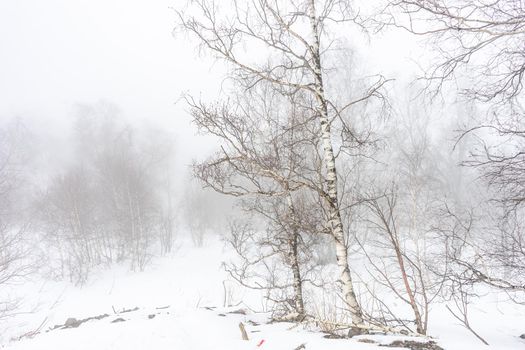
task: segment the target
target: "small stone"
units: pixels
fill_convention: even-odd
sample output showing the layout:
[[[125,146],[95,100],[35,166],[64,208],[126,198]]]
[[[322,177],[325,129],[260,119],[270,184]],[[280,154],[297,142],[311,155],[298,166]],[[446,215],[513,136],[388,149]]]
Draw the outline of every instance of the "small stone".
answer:
[[[351,338],[355,336],[363,334],[363,331],[359,328],[358,328],[353,327],[349,329],[347,336],[349,338]]]
[[[149,316],[148,314],[148,319],[153,319],[155,316],[155,314],[150,314]]]
[[[520,337],[521,339],[525,339],[525,333],[523,334],[521,334]]]
[[[247,313],[247,311],[246,310],[241,308],[242,309],[235,310],[227,313],[231,314],[235,314],[246,315]]]
[[[110,323],[114,323],[122,322],[126,321],[122,318],[118,318],[114,320]]]
[[[80,324],[80,322],[75,318],[68,318],[65,323],[64,326],[67,328],[75,328],[79,326]]]
[[[344,338],[343,336],[336,334],[330,333],[323,335],[323,338],[328,339],[340,339]]]

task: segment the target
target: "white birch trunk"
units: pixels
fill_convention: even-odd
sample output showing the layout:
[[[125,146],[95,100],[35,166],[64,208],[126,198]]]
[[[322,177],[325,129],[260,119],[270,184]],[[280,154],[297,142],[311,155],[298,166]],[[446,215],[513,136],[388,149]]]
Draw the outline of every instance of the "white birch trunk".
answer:
[[[314,42],[311,49],[312,50],[316,90],[317,110],[321,126],[321,136],[323,149],[324,161],[326,169],[326,183],[328,198],[330,220],[329,225],[335,242],[337,263],[339,268],[343,297],[350,311],[353,325],[359,326],[363,324],[362,311],[355,294],[348,261],[348,254],[338,200],[337,175],[335,159],[332,143],[330,125],[322,75],[320,51],[320,42],[316,12],[315,7],[315,0],[310,0],[310,22]],[[359,333],[357,329],[353,331]]]

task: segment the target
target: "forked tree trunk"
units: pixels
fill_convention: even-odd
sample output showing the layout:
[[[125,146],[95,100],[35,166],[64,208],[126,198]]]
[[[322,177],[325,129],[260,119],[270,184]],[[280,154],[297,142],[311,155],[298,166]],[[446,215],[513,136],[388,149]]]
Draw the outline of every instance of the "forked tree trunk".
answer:
[[[324,161],[326,169],[326,181],[329,209],[329,226],[335,242],[337,263],[339,270],[342,287],[343,297],[350,311],[353,325],[359,326],[363,324],[363,318],[361,308],[358,302],[355,294],[348,261],[348,254],[338,200],[337,173],[334,153],[333,149],[327,103],[324,90],[320,52],[320,46],[319,31],[315,7],[315,0],[310,0],[309,13],[313,40],[312,50],[315,80],[315,92],[317,103],[317,111],[321,127],[321,136],[323,148]],[[356,327],[352,333],[360,333]]]

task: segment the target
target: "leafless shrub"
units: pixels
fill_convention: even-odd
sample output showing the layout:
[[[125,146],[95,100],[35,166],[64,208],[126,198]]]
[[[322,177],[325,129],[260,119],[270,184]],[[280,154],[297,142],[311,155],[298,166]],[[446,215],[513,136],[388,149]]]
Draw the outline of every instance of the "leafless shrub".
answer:
[[[442,273],[447,275],[449,279],[453,279],[457,285],[472,286],[479,284],[486,285],[506,292],[511,299],[519,303],[524,303],[525,282],[523,278],[525,256],[523,252],[523,232],[521,228],[520,218],[514,218],[516,222],[511,221],[507,226],[494,225],[490,217],[482,216],[473,209],[466,211],[459,211],[447,206],[443,215],[447,220],[442,228],[441,233],[447,248],[448,269]],[[495,223],[499,222],[497,213]]]
[[[21,194],[21,189],[24,179],[25,158],[23,154],[22,141],[25,136],[25,130],[21,122],[13,122],[0,130],[0,321],[13,315],[17,310],[21,302],[19,298],[10,296],[8,286],[12,284],[21,282],[27,276],[34,271],[33,261],[29,255],[30,251],[30,245],[27,237],[30,221],[22,211],[20,203],[17,199]]]
[[[452,308],[450,305],[446,305],[447,310],[450,312],[453,317],[457,320],[468,330],[485,345],[489,345],[487,341],[477,332],[473,328],[470,323],[469,316],[469,307],[471,296],[474,294],[469,290],[473,287],[470,285],[464,285],[462,279],[455,279],[451,285],[450,298],[453,304]]]
[[[379,259],[373,258],[371,254],[366,252],[368,249],[364,248],[365,253],[375,273],[381,277],[376,280],[388,288],[401,300],[410,306],[412,310],[417,333],[426,334],[428,325],[429,304],[436,296],[435,292],[431,295],[434,286],[427,286],[429,282],[425,275],[425,267],[417,253],[406,248],[407,240],[400,231],[398,213],[396,208],[397,202],[395,190],[368,201],[367,204],[373,216],[368,221],[372,229],[385,238],[381,240],[375,239],[377,249],[385,251]],[[387,263],[391,258],[394,262],[393,266]],[[390,316],[395,318],[395,314]]]

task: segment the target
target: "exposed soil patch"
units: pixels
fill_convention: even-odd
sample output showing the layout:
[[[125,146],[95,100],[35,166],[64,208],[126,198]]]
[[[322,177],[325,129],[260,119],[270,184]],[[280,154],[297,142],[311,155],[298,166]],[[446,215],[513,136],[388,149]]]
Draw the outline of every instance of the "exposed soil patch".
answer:
[[[379,346],[386,347],[397,347],[406,348],[412,350],[444,350],[443,348],[439,346],[433,341],[426,342],[408,341],[404,341],[398,340],[386,345],[382,344]]]
[[[107,314],[103,314],[96,316],[90,317],[83,319],[78,320],[74,318],[68,318],[65,323],[61,325],[57,325],[53,326],[50,330],[52,330],[60,328],[60,329],[75,328],[79,327],[82,324],[91,320],[100,320],[110,316]]]
[[[333,333],[326,333],[323,337],[323,338],[328,339],[343,339],[347,338],[347,337]]]

